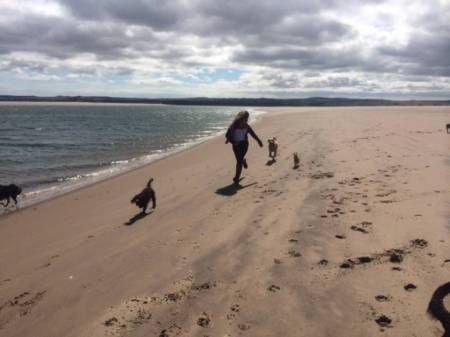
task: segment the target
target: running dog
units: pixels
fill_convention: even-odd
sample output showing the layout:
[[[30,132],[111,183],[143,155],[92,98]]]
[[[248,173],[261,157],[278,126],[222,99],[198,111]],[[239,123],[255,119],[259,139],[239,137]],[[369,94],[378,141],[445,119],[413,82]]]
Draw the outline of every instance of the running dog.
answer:
[[[155,192],[151,186],[151,185],[153,181],[153,177],[152,179],[151,177],[146,186],[140,193],[136,195],[132,198],[131,203],[138,205],[136,206],[142,209],[142,213],[145,213],[149,203],[151,199],[152,201],[153,207],[151,208],[156,208],[156,196]]]
[[[18,202],[16,197],[22,193],[22,189],[16,185],[15,184],[11,184],[9,185],[0,185],[0,201],[6,200],[6,204],[0,203],[2,206],[7,207],[9,204],[11,198],[15,203],[16,206]]]
[[[273,139],[268,139],[268,145],[269,157],[274,161],[276,160],[278,145],[276,141],[277,140],[276,137],[271,138]]]

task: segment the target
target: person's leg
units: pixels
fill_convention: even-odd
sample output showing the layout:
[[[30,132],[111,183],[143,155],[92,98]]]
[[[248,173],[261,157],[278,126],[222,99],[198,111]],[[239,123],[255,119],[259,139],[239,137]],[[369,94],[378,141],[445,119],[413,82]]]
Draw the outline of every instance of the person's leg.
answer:
[[[233,151],[235,156],[236,162],[235,176],[234,176],[233,180],[234,182],[238,182],[242,169],[242,164],[241,153],[239,144],[237,145],[233,145]]]
[[[236,182],[239,181],[240,176],[242,171],[242,167],[244,166],[244,158],[247,152],[248,148],[248,142],[244,141],[239,143],[235,146],[233,146],[233,150],[236,158],[236,172],[235,176],[233,180]]]

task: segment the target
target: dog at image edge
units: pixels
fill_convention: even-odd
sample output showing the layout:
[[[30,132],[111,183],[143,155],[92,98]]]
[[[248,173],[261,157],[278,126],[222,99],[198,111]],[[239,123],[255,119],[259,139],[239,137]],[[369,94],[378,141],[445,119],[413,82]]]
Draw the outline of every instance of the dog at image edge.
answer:
[[[16,197],[22,193],[22,189],[18,186],[14,184],[9,184],[11,185],[0,185],[0,201],[6,200],[6,204],[4,204],[0,202],[0,204],[6,207],[9,205],[10,199],[11,199],[15,202],[16,206],[18,202]]]
[[[151,186],[152,182],[153,182],[153,178],[150,178],[150,179],[146,186],[140,193],[136,195],[132,198],[131,203],[138,205],[136,206],[142,209],[142,213],[145,213],[147,209],[148,205],[151,199],[153,205],[152,206],[154,209],[156,206],[156,197],[155,192]]]

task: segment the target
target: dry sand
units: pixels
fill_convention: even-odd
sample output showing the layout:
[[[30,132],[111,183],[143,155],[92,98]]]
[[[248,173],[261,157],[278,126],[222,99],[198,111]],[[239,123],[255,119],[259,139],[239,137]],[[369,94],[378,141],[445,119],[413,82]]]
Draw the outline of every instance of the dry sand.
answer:
[[[442,324],[427,317],[426,308],[431,295],[438,286],[450,280],[449,208],[450,202],[450,137],[443,128],[450,120],[450,107],[366,107],[357,108],[273,108],[254,127],[261,138],[278,137],[279,157],[276,163],[267,166],[267,147],[260,149],[252,139],[248,157],[249,167],[238,191],[229,185],[234,172],[234,160],[230,146],[218,138],[140,169],[50,201],[0,217],[0,335],[5,337],[120,336],[229,336],[442,336]],[[134,216],[139,212],[129,201],[145,184],[152,175],[158,199],[158,209],[144,217]],[[301,162],[298,171],[292,168],[292,152],[299,152]],[[386,328],[375,321],[383,315],[392,320]],[[406,292],[404,286],[411,283],[417,287]]]

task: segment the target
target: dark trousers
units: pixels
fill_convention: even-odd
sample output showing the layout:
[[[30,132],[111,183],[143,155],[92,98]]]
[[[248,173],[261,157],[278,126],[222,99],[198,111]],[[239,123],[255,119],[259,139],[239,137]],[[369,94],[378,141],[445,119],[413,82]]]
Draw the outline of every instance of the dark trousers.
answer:
[[[247,140],[243,141],[242,141],[235,145],[233,145],[233,150],[236,160],[236,173],[234,179],[237,180],[240,178],[241,173],[243,165],[243,162],[248,149],[249,144]]]

